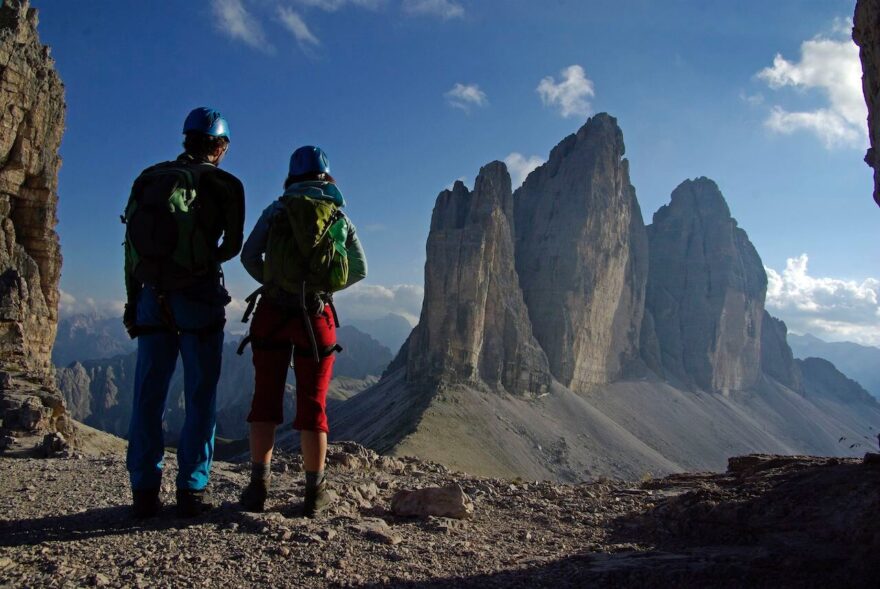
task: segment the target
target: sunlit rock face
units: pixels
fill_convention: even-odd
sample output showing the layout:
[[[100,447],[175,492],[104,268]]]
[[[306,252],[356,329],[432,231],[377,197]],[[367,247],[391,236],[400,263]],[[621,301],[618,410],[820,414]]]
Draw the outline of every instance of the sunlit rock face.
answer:
[[[648,259],[647,240],[640,209],[630,180],[622,133],[613,117],[598,113],[576,133],[566,138],[552,150],[548,161],[531,173],[514,196],[516,247],[516,266],[535,336],[546,353],[553,376],[563,384],[577,390],[612,381],[622,376],[630,363],[638,357]]]
[[[472,192],[459,182],[438,196],[433,213],[427,245],[427,259],[425,267],[425,295],[420,320],[403,351],[407,358],[407,379],[412,382],[432,383],[481,382],[514,394],[541,393],[547,390],[550,380],[546,357],[534,338],[514,266],[511,180],[505,165],[500,162],[492,162],[481,169]]]
[[[0,364],[7,368],[13,368],[48,377],[52,370],[50,357],[56,329],[61,257],[58,238],[54,230],[56,224],[57,178],[60,161],[58,150],[64,128],[65,105],[63,85],[55,71],[49,49],[40,43],[36,28],[38,15],[25,0],[5,0],[0,6]]]
[[[761,335],[767,279],[761,260],[745,232],[737,226],[717,185],[706,177],[683,182],[672,194],[671,202],[657,210],[648,229],[650,245],[650,268],[647,289],[646,305],[654,327],[662,366],[666,376],[678,380],[687,386],[721,393],[748,389],[757,383],[761,372]]]

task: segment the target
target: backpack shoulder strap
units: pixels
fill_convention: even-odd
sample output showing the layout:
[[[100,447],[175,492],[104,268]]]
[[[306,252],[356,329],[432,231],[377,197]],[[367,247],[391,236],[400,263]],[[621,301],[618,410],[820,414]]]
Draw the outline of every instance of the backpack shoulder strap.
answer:
[[[189,188],[196,189],[198,186],[200,177],[204,174],[217,169],[213,165],[205,163],[199,163],[176,160],[169,160],[171,161],[162,162],[148,168],[141,172],[139,178],[142,177],[175,172],[181,173],[186,178]]]
[[[193,185],[194,189],[198,187],[199,181],[202,175],[210,173],[217,170],[216,166],[206,163],[186,163],[184,164],[192,175],[194,184]]]

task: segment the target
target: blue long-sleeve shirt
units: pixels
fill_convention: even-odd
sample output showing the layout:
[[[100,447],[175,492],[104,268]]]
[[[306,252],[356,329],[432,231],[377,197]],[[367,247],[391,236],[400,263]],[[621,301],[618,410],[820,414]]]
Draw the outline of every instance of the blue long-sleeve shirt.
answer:
[[[271,223],[277,214],[284,214],[283,204],[276,200],[267,207],[262,213],[244,244],[240,258],[245,269],[258,283],[263,284],[264,255],[266,250]],[[349,274],[345,289],[366,277],[367,273],[367,263],[364,251],[358,239],[355,228],[350,219],[343,215],[348,227],[348,235],[346,244],[349,266]],[[310,196],[331,200],[340,205],[344,205],[344,200],[335,185],[324,183],[320,185],[310,182],[304,187],[300,185],[292,185],[285,194],[304,192]],[[319,190],[320,194],[314,190]]]

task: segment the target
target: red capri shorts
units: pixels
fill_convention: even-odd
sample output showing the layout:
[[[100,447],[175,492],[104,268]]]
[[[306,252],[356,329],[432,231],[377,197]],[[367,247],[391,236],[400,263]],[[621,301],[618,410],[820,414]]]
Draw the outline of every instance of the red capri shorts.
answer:
[[[283,423],[283,399],[288,368],[293,348],[302,353],[293,356],[296,381],[296,414],[293,424],[293,429],[329,432],[326,410],[326,397],[331,379],[335,355],[328,355],[315,362],[310,339],[301,313],[277,306],[264,297],[259,302],[253,317],[250,333],[255,371],[255,390],[248,422],[269,422],[277,424]],[[329,349],[336,344],[335,324],[332,313],[328,305],[321,315],[310,317],[317,345],[319,350]]]

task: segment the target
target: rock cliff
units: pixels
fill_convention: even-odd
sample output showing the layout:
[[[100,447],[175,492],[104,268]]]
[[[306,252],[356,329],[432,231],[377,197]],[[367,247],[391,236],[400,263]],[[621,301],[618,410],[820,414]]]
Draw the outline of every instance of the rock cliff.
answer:
[[[58,238],[56,232],[57,176],[60,163],[58,151],[64,128],[65,107],[63,86],[56,72],[48,48],[41,44],[37,32],[37,13],[26,0],[1,0],[0,5],[0,371],[0,451],[23,454],[30,452],[49,454],[66,448],[75,430],[61,396],[54,387],[51,351],[56,332],[61,260]]]
[[[782,384],[798,392],[803,392],[803,381],[800,368],[794,359],[792,350],[787,341],[787,327],[785,323],[764,311],[761,329],[761,368],[764,373]]]
[[[512,224],[513,209],[510,177],[504,163],[494,162],[482,167],[471,192],[460,182],[438,196],[432,217],[425,269],[425,295],[420,320],[404,349],[407,356],[407,381],[435,385],[441,383],[484,383],[517,394],[531,393],[539,394],[547,390],[550,382],[547,359],[534,338],[514,265],[514,246]]]
[[[857,0],[852,35],[854,41],[859,47],[863,73],[862,84],[864,97],[868,108],[868,124],[870,147],[865,157],[865,162],[874,169],[874,199],[880,206],[880,156],[878,152],[880,148],[880,0]]]
[[[63,86],[56,72],[47,47],[41,45],[36,29],[37,13],[26,0],[4,0],[0,8],[0,147],[0,361],[5,367],[25,370],[44,375],[51,375],[51,350],[56,328],[61,257],[56,232],[57,175],[60,164],[58,150],[64,128],[65,103]]]
[[[623,375],[629,363],[638,356],[648,258],[646,234],[639,206],[630,180],[622,133],[613,117],[599,113],[590,119],[578,132],[566,138],[552,150],[548,161],[531,173],[514,197],[516,240],[516,267],[536,338],[546,353],[553,376],[562,384],[576,390],[612,381]]]
[[[665,376],[676,380],[688,387],[723,393],[751,388],[758,382],[761,368],[761,334],[767,279],[760,258],[744,231],[737,226],[717,185],[706,177],[685,181],[674,190],[670,203],[657,210],[648,229],[650,245],[650,269],[647,287],[646,306],[654,325]]]

